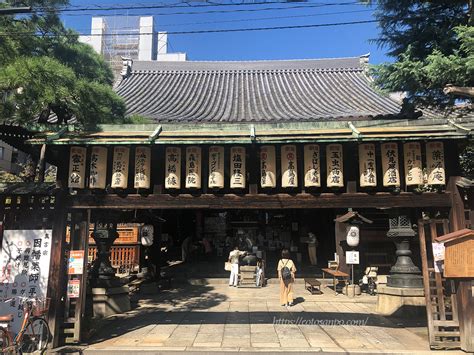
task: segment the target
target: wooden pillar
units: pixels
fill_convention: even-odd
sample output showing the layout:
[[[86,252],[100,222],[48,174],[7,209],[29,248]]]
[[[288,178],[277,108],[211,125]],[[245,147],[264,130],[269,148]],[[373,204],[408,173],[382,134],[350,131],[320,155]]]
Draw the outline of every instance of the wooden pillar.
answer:
[[[464,210],[464,202],[457,186],[456,183],[462,177],[454,176],[450,176],[447,187],[447,191],[451,192],[451,200],[452,204],[449,215],[450,225],[451,232],[453,232],[465,228],[466,223],[465,219]]]
[[[49,275],[48,296],[51,300],[48,315],[49,326],[51,331],[52,339],[51,347],[57,347],[59,343],[59,333],[61,325],[63,321],[64,299],[64,295],[66,286],[67,274],[65,262],[65,254],[66,218],[66,212],[64,206],[64,192],[60,192],[56,197],[55,211],[53,220],[52,233],[51,259]]]
[[[350,269],[346,263],[345,252],[347,248],[346,237],[346,223],[335,222],[335,233],[336,251],[339,258],[339,270],[343,272],[349,273]]]
[[[87,273],[88,245],[89,235],[90,210],[73,213],[75,216],[75,223],[77,226],[77,233],[71,233],[71,250],[84,250],[83,269],[83,275],[75,275],[74,278],[80,280],[80,288],[79,297],[75,303],[74,316],[75,314],[74,324],[73,341],[77,342],[81,342],[81,336],[82,322],[85,316]]]
[[[458,314],[460,334],[461,349],[466,352],[470,353],[474,353],[474,294],[473,296],[474,288],[474,281],[467,279],[461,279],[458,284],[456,295]]]

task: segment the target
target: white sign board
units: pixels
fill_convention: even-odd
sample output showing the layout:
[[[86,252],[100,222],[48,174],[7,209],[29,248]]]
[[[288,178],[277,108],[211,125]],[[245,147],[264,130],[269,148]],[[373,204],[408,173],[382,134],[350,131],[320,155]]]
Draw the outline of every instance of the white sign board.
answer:
[[[357,251],[346,251],[346,264],[349,265],[354,264],[358,265],[359,263],[359,252]]]
[[[21,326],[21,322],[23,315],[23,298],[46,298],[49,273],[51,246],[52,242],[51,238],[52,234],[52,230],[5,230],[2,244],[2,248],[0,256],[1,269],[0,280],[0,314],[13,314],[14,316],[11,326],[12,331],[17,333]],[[4,301],[11,299],[8,303]]]

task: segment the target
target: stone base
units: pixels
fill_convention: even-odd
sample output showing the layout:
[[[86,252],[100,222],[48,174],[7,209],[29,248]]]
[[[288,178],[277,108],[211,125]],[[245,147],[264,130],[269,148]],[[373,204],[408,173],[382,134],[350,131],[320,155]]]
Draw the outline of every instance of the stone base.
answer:
[[[361,289],[359,285],[352,284],[354,285],[348,285],[343,287],[342,292],[344,294],[348,296],[349,297],[353,298],[353,297],[361,295]]]
[[[425,310],[426,305],[423,288],[409,288],[391,287],[382,285],[378,285],[377,290],[377,298],[376,313],[383,315],[389,315],[405,317],[411,317],[417,314],[422,314]]]
[[[100,318],[107,317],[112,315],[126,312],[131,309],[129,294],[129,286],[120,286],[122,287],[100,288],[92,288],[93,312],[94,317]]]

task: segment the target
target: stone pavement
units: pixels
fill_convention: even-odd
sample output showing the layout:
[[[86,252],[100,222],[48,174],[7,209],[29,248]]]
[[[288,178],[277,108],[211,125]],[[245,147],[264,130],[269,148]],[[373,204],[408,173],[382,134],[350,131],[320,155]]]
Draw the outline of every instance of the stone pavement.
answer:
[[[100,328],[84,350],[84,354],[116,354],[129,352],[152,353],[174,351],[239,351],[244,352],[267,351],[305,351],[397,353],[411,353],[430,352],[424,328],[409,329],[387,318],[374,314],[376,297],[365,295],[352,299],[342,295],[335,296],[330,289],[323,289],[324,295],[310,295],[301,284],[295,284],[296,305],[289,308],[280,306],[278,296],[278,285],[270,285],[262,289],[248,288],[235,288],[220,284],[196,286],[188,285],[153,295],[140,295],[135,309],[122,315],[114,316],[100,322]],[[420,336],[411,330],[419,331]]]

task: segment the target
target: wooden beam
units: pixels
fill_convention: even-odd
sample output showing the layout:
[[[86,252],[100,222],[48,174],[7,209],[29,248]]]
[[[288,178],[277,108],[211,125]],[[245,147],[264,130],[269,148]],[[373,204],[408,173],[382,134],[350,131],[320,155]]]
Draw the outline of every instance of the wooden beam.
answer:
[[[451,192],[439,193],[424,193],[419,195],[407,192],[403,192],[398,195],[394,195],[390,193],[381,192],[376,194],[356,193],[345,193],[337,195],[332,193],[312,194],[308,193],[294,194],[269,194],[245,195],[227,194],[223,195],[205,194],[198,195],[184,194],[177,195],[163,194],[145,195],[132,194],[124,196],[115,195],[82,195],[68,196],[66,205],[70,208],[87,208],[96,209],[100,208],[117,209],[283,209],[334,208],[374,208],[419,207],[450,207],[452,202]]]

